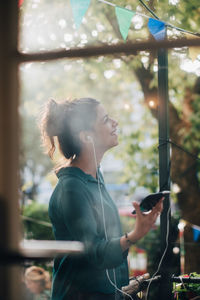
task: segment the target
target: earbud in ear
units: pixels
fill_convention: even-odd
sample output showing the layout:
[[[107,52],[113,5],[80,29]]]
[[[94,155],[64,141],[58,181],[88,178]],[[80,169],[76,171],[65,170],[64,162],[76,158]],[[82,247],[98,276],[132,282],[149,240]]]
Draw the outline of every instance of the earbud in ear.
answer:
[[[87,136],[87,140],[90,141],[92,140],[92,137],[91,136]]]

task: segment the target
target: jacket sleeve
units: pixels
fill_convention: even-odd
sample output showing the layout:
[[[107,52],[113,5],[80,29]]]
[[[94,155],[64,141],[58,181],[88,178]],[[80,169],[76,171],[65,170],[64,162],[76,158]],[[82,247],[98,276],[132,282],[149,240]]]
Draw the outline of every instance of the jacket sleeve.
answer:
[[[124,262],[124,258],[128,255],[123,253],[120,245],[120,237],[112,238],[108,240],[100,238],[97,227],[97,222],[86,191],[83,189],[70,190],[63,187],[63,193],[62,198],[60,203],[64,220],[65,225],[70,234],[74,240],[80,241],[84,243],[85,251],[84,256],[88,263],[100,269],[104,269],[116,267]]]

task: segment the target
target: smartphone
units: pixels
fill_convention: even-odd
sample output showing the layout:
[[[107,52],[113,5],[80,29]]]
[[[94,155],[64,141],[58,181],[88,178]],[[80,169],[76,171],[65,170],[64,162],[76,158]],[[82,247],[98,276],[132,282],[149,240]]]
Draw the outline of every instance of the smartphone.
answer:
[[[166,191],[168,190],[159,192],[151,194],[150,194],[144,198],[142,200],[140,204],[140,208],[142,212],[147,212],[151,210],[159,201],[162,197],[164,197],[169,194],[170,194],[170,191]],[[136,214],[136,213],[135,209],[132,213],[132,214]]]

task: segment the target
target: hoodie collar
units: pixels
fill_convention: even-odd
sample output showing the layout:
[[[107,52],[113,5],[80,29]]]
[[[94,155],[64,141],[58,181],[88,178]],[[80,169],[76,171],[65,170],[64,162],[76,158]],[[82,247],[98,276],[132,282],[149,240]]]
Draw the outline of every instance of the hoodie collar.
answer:
[[[77,167],[67,167],[60,169],[57,174],[56,174],[59,179],[62,176],[68,175],[72,175],[78,177],[84,181],[85,183],[89,182],[93,182],[98,183],[98,180],[91,175],[84,172],[84,171]],[[100,168],[98,168],[97,173],[97,175],[99,178],[100,183],[103,183],[104,185],[104,181],[102,175],[100,171]]]

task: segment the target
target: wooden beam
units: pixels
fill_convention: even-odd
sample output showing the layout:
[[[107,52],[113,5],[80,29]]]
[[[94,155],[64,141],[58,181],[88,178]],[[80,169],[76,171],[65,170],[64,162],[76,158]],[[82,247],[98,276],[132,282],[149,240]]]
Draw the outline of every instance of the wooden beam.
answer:
[[[18,82],[17,78],[18,72],[18,68],[16,59],[12,59],[12,54],[17,52],[17,45],[18,11],[17,0],[7,0],[2,2],[0,12],[0,98],[0,247],[0,251],[14,250],[17,249],[19,240],[19,231],[18,190],[18,155],[19,128],[18,115]],[[19,292],[19,290],[21,279],[19,275],[19,271],[16,266],[4,266],[0,265],[0,299],[13,300],[21,299]]]
[[[129,43],[127,42],[126,44],[122,43],[114,45],[108,45],[106,44],[102,46],[91,46],[83,48],[73,48],[69,50],[61,50],[45,52],[35,53],[22,53],[18,52],[12,53],[19,63],[27,62],[42,61],[46,61],[58,59],[69,58],[73,59],[74,58],[95,57],[103,55],[113,55],[118,54],[125,55],[136,55],[140,51],[147,51],[156,50],[162,48],[179,48],[191,46],[195,47],[200,46],[200,38],[191,39],[187,39],[179,39],[159,41],[150,40],[142,41],[136,41]]]

